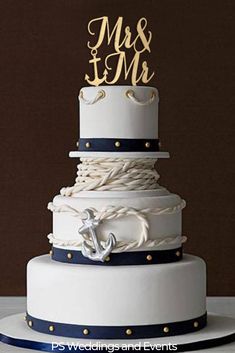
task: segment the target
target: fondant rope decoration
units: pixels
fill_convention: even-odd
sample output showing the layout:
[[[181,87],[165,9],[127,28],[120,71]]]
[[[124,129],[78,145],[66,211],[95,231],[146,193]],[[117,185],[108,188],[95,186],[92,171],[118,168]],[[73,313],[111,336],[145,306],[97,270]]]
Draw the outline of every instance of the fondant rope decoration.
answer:
[[[141,246],[143,246],[150,249],[154,247],[155,248],[160,246],[169,244],[171,245],[180,243],[184,244],[187,240],[187,236],[181,236],[177,235],[175,236],[164,237],[160,237],[157,239],[153,240],[149,240],[145,242],[140,244],[138,241],[132,241],[128,243],[127,243],[123,241],[117,241],[116,248],[112,251],[115,253],[132,250],[137,249]],[[51,232],[48,236],[49,242],[51,244],[59,246],[68,246],[81,247],[81,246],[83,242],[76,239],[72,240],[67,240],[55,238],[53,234]],[[90,241],[90,239],[86,239],[86,240],[91,246],[93,245]],[[105,241],[100,241],[101,245],[105,245]]]
[[[136,159],[104,158],[81,158],[81,162],[78,166],[77,177],[75,181],[75,185],[71,187],[66,187],[61,189],[61,195],[66,196],[71,196],[81,191],[91,191],[89,190],[105,191],[109,190],[116,191],[147,190],[157,189],[161,188],[157,182],[160,176],[154,168],[157,159],[151,159],[153,158],[146,159],[140,158]]]
[[[94,104],[105,97],[105,95],[106,95],[104,90],[99,90],[97,94],[94,98],[89,100],[84,98],[83,91],[81,90],[78,97],[79,97],[79,99],[83,101],[85,104],[90,105]]]
[[[147,105],[151,104],[157,97],[158,99],[158,93],[154,90],[152,90],[150,98],[146,101],[142,101],[137,98],[134,91],[132,90],[127,90],[126,92],[126,96],[133,102],[136,104],[144,106]],[[84,98],[84,95],[82,90],[81,90],[78,97],[80,101],[81,100],[84,103],[88,105],[92,105],[104,98],[105,98],[106,94],[104,90],[99,90],[96,96],[92,99],[88,99]]]
[[[155,99],[156,99],[157,95],[156,91],[153,90],[151,93],[151,94],[150,98],[146,101],[141,101],[135,96],[135,92],[133,90],[129,90],[126,92],[126,96],[133,102],[139,105],[143,105],[142,106],[151,104]]]
[[[100,221],[117,219],[122,217],[133,216],[137,218],[141,224],[142,228],[142,231],[139,239],[128,243],[121,241],[118,242],[115,251],[125,251],[133,249],[137,249],[142,246],[151,247],[164,244],[174,243],[178,241],[180,237],[181,242],[185,242],[187,238],[185,237],[177,236],[172,236],[165,238],[160,238],[156,240],[149,240],[148,237],[149,225],[147,217],[148,214],[157,215],[166,214],[170,214],[178,212],[184,208],[186,204],[183,199],[179,204],[172,207],[158,208],[147,208],[139,210],[134,208],[118,206],[108,206],[104,208],[99,211],[92,209],[95,215],[95,219]],[[47,208],[53,212],[67,212],[76,217],[80,219],[85,219],[85,214],[81,211],[76,209],[68,205],[63,205],[57,206],[52,203],[49,203]],[[57,239],[51,234],[48,236],[51,243],[59,245],[70,246],[80,246],[82,241],[76,240],[72,240],[66,241]],[[89,237],[82,235],[86,241],[89,241]]]

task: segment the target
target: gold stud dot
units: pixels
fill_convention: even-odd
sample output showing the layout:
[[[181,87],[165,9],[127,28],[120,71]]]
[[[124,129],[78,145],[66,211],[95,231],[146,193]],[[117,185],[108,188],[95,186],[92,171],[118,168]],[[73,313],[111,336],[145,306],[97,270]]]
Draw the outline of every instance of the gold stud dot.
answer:
[[[196,320],[193,324],[194,327],[197,328],[198,328],[199,324]]]
[[[129,335],[127,336],[132,335],[132,330],[128,328],[126,331],[126,335]]]
[[[117,148],[121,146],[119,145],[121,145],[119,141],[116,141],[115,143],[115,147],[117,147]]]
[[[164,327],[163,331],[165,332],[163,333],[168,333],[169,331],[169,327],[165,326],[167,327]]]
[[[50,327],[48,328],[50,332],[53,332],[55,329],[53,325],[50,325],[52,326],[48,326]]]
[[[91,146],[90,142],[86,142],[85,146],[86,148],[90,148]]]
[[[79,141],[77,141],[76,144],[77,147],[79,147]]]
[[[51,249],[49,252],[50,257],[51,256],[53,255],[53,251]]]
[[[146,148],[150,148],[150,142],[146,142],[145,145]]]
[[[152,255],[148,254],[150,255],[147,255],[146,259],[149,261],[152,261]]]
[[[179,257],[180,257],[181,253],[180,251],[176,251],[176,256]]]
[[[84,335],[88,335],[89,334],[89,330],[88,329],[84,329],[83,332]]]
[[[125,93],[128,98],[130,98],[130,96],[133,97],[134,95],[134,91],[132,90],[127,90]]]
[[[105,98],[106,94],[104,90],[100,90],[99,93],[101,98]]]
[[[73,256],[72,253],[67,253],[67,257],[68,259],[72,259]]]
[[[106,262],[109,262],[110,260],[110,256],[107,256],[105,259]]]
[[[31,320],[29,321],[28,322],[29,327],[32,327],[33,326],[33,322]]]

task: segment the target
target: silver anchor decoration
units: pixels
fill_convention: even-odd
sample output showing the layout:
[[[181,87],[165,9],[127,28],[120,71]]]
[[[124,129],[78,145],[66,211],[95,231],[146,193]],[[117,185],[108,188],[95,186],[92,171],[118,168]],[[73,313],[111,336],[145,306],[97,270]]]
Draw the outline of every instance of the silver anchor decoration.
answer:
[[[116,239],[115,237],[111,232],[104,246],[101,244],[98,238],[95,230],[99,224],[100,222],[99,220],[95,220],[94,214],[92,210],[88,209],[87,209],[83,212],[87,215],[86,219],[82,220],[83,224],[83,226],[79,229],[79,233],[81,234],[85,234],[90,233],[92,242],[93,242],[94,248],[91,246],[85,241],[83,242],[82,247],[82,252],[83,256],[88,258],[94,261],[99,261],[104,262],[105,260],[109,255],[116,244]]]

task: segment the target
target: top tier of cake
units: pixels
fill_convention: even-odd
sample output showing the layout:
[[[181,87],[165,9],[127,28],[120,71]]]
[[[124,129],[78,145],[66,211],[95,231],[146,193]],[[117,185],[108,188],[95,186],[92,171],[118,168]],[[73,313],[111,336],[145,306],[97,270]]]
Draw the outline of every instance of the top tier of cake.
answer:
[[[104,157],[108,154],[113,153],[118,156],[123,155],[132,157],[137,153],[139,157],[165,158],[169,156],[168,153],[159,151],[158,123],[158,106],[159,98],[157,89],[152,87],[136,86],[101,86],[97,87],[86,87],[82,88],[79,95],[80,119],[80,134],[78,151],[70,154],[71,157],[79,157],[83,156],[96,155]]]
[[[80,104],[80,138],[110,138],[121,139],[125,138],[130,139],[158,139],[158,93],[157,89],[150,87],[110,86],[103,86],[101,87],[85,87],[81,89],[79,98]]]

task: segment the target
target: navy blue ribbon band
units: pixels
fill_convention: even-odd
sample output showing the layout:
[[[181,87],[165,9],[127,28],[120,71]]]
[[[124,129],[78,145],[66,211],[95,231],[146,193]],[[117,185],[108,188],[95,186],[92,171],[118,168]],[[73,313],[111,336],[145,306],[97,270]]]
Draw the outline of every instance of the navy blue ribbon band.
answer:
[[[78,148],[79,151],[83,151],[90,152],[88,151],[97,152],[154,152],[159,151],[159,139],[134,139],[112,138],[80,138]]]
[[[160,264],[167,263],[176,262],[181,260],[183,255],[182,246],[174,249],[164,250],[140,251],[127,252],[117,253],[112,253],[108,256],[104,262],[97,261],[93,261],[87,258],[82,255],[81,251],[75,250],[70,250],[53,247],[51,253],[52,259],[59,262],[75,264],[93,265],[108,266],[134,265],[141,265]]]
[[[36,318],[27,313],[26,320],[30,328],[36,331],[43,333],[57,336],[61,336],[75,338],[98,339],[138,339],[162,337],[180,335],[197,331],[206,326],[207,320],[207,313],[199,317],[184,321],[152,325],[114,326],[95,326],[60,323],[48,321]]]
[[[66,344],[57,346],[50,343],[46,343],[10,337],[0,333],[0,342],[17,347],[47,352],[52,352],[75,353],[75,352],[80,353],[80,352],[84,353],[84,348],[80,349],[79,347]],[[235,333],[222,337],[215,338],[206,340],[189,343],[175,345],[174,352],[186,352],[199,350],[212,348],[231,343],[235,341]],[[166,344],[161,346],[161,352],[170,352],[168,347]],[[110,350],[104,347],[100,347],[98,351],[105,352],[109,352]],[[159,347],[156,348],[153,344],[151,351],[159,352]],[[126,347],[124,350],[120,345],[120,348],[114,350],[119,352],[123,351],[127,352]],[[87,347],[85,351],[91,351],[97,352],[97,349],[94,350]],[[130,347],[129,351],[136,351],[134,348]],[[137,352],[146,352],[146,350],[142,349]]]

